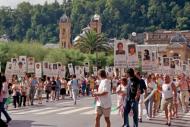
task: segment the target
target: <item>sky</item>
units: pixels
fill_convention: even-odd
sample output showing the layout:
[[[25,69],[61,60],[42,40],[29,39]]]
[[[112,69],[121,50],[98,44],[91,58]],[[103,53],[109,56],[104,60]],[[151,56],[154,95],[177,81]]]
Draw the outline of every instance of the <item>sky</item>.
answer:
[[[25,1],[26,2],[30,2],[32,4],[44,4],[45,1],[48,1],[46,2],[51,3],[55,1],[55,0],[0,0],[0,6],[10,6],[12,8],[16,8],[17,4],[18,4]],[[63,0],[57,0],[58,2],[62,3]]]

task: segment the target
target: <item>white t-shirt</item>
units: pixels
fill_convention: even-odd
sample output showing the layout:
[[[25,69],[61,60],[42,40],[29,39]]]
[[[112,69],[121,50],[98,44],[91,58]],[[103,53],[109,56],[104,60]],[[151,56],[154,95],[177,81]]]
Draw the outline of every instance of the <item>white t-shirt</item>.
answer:
[[[3,92],[6,92],[3,94],[3,98],[8,98],[9,97],[8,86],[7,82],[4,82],[3,85],[3,89],[2,87]]]
[[[117,79],[113,79],[112,82],[113,86],[116,87],[117,87],[118,81]]]
[[[98,90],[98,93],[107,92],[109,93],[103,96],[98,96],[97,103],[96,101],[96,106],[100,106],[104,108],[110,108],[111,106],[111,85],[109,81],[110,80],[105,79],[101,80]]]

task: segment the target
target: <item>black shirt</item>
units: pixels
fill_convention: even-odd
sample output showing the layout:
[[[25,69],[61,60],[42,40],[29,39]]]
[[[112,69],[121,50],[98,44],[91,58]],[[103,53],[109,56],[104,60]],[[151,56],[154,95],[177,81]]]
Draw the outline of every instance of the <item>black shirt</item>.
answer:
[[[141,94],[145,93],[144,92],[144,90],[148,89],[147,88],[144,80],[142,79],[140,79],[140,86]]]
[[[128,84],[128,95],[129,99],[128,97],[129,100],[134,100],[137,94],[137,92],[140,87],[140,80],[136,77],[131,77]]]

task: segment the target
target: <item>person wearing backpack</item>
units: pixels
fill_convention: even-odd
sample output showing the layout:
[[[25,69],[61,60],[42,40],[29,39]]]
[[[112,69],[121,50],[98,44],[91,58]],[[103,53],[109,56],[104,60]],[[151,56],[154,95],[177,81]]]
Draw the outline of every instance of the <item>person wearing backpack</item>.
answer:
[[[127,127],[131,126],[129,124],[129,114],[132,109],[133,113],[133,119],[134,127],[138,127],[138,103],[140,96],[141,91],[140,90],[140,80],[136,77],[133,69],[131,68],[129,68],[127,72],[129,78],[128,81],[127,89],[126,93],[127,93],[124,100],[124,123],[123,127]]]
[[[73,75],[73,80],[72,78],[71,83],[72,95],[73,97],[74,105],[76,105],[76,102],[79,91],[79,84],[77,78],[76,80],[76,75]]]

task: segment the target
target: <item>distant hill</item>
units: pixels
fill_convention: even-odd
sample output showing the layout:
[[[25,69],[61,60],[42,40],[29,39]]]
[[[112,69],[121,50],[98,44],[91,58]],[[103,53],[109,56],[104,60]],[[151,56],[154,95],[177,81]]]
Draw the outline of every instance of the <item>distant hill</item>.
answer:
[[[4,7],[0,9],[0,35],[7,34],[11,40],[24,41],[22,40],[33,41],[39,41],[44,44],[49,42],[50,43],[57,43],[59,39],[59,33],[58,22],[60,17],[65,13],[71,18],[72,24],[72,39],[81,32],[81,29],[87,26],[92,16],[96,13],[100,14],[102,19],[102,31],[107,34],[107,36],[111,38],[115,37],[120,38],[127,38],[130,33],[135,32],[154,31],[158,29],[165,29],[186,30],[190,29],[190,2],[187,0],[74,0],[71,2],[67,2],[67,4],[59,4],[56,0],[53,4],[36,5],[32,5],[29,3],[24,2],[18,5],[17,9],[12,9]]]

